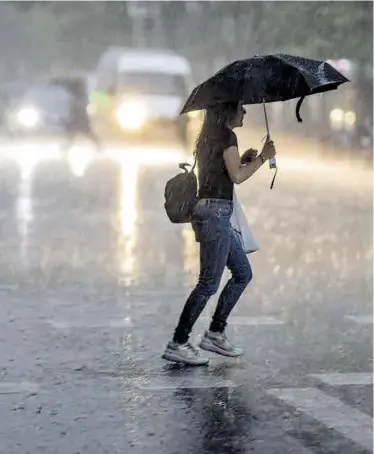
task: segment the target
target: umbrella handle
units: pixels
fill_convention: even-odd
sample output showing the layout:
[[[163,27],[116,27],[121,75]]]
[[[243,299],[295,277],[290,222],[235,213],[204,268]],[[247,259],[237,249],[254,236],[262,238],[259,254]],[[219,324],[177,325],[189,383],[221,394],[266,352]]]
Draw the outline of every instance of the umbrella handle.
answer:
[[[268,141],[271,139],[269,129],[268,120],[265,103],[265,100],[263,100],[263,105],[265,120],[266,130],[267,132],[266,141]],[[269,160],[269,167],[270,169],[277,168],[276,158],[274,157],[270,159]]]

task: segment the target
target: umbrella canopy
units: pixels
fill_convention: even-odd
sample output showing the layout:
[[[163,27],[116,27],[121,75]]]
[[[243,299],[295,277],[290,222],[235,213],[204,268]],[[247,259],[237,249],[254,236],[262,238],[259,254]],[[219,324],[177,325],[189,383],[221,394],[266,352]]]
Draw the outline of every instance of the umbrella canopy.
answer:
[[[301,98],[297,106],[296,113],[298,121],[302,121],[299,114],[301,103],[305,96],[337,89],[339,85],[349,81],[346,77],[326,62],[283,54],[273,54],[275,55],[256,56],[252,58],[236,61],[228,65],[219,71],[212,77],[195,87],[182,109],[181,114],[210,107],[223,102],[243,102],[243,104],[257,104]]]

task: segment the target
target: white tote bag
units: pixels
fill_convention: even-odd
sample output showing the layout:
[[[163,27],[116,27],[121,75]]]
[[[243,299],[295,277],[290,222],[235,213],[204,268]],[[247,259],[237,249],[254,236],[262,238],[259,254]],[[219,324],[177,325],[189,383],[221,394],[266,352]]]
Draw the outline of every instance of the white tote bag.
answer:
[[[247,254],[260,250],[249,227],[248,223],[241,205],[234,189],[233,196],[233,212],[231,218],[231,225],[233,229],[238,235],[242,244],[244,250],[246,254]]]

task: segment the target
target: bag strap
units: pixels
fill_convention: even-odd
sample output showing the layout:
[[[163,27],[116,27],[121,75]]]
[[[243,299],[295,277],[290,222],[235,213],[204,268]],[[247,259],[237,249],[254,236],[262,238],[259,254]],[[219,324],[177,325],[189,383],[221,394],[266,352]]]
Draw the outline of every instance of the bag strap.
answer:
[[[192,168],[191,169],[190,172],[193,172],[196,166],[197,162],[197,154],[195,151],[194,156],[194,162],[192,166],[188,163],[181,163],[179,164],[179,168],[183,170],[187,173],[188,173],[187,167],[190,167]]]
[[[274,184],[277,174],[278,170],[278,166],[277,168],[276,166],[275,171],[270,187],[271,191],[273,188]]]

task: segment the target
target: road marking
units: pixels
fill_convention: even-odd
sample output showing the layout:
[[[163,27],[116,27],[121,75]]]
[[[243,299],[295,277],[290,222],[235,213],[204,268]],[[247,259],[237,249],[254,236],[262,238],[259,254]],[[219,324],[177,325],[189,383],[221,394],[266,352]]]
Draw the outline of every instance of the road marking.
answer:
[[[257,426],[256,425],[251,428],[251,451],[258,453],[275,453],[273,452],[292,454],[315,454],[315,452],[306,447],[297,439],[287,434],[287,432],[277,425],[271,422],[265,422]]]
[[[68,322],[64,321],[48,320],[47,323],[57,329],[91,329],[97,328],[95,329],[106,328],[117,328],[132,327],[132,322],[130,318],[126,316],[126,318],[115,320],[105,320],[93,322],[85,321],[72,321],[74,320]]]
[[[310,376],[317,379],[322,382],[332,386],[357,385],[373,385],[373,373],[323,373],[321,374],[310,374]]]
[[[37,384],[36,383],[26,382],[0,382],[0,394],[20,394],[31,393],[36,392],[39,388]]]
[[[231,388],[239,386],[231,381],[227,380],[219,381],[213,377],[210,379],[196,379],[176,378],[169,381],[160,381],[153,384],[139,386],[140,389],[151,391],[173,390],[178,389],[197,389],[220,388]]]
[[[288,388],[284,389],[269,389],[267,393],[297,408],[307,415],[327,426],[329,428],[337,431],[349,439],[371,451],[373,447],[373,422],[372,418],[361,412],[345,404],[338,399],[330,396],[315,388]]]
[[[371,315],[350,315],[346,315],[345,318],[350,320],[356,323],[361,324],[373,324],[373,316]]]
[[[270,325],[279,325],[284,324],[284,321],[275,317],[267,316],[248,317],[244,316],[230,316],[228,320],[228,325],[237,326],[247,326]],[[201,317],[201,321],[208,322],[211,320],[211,317],[203,316],[205,317]]]

